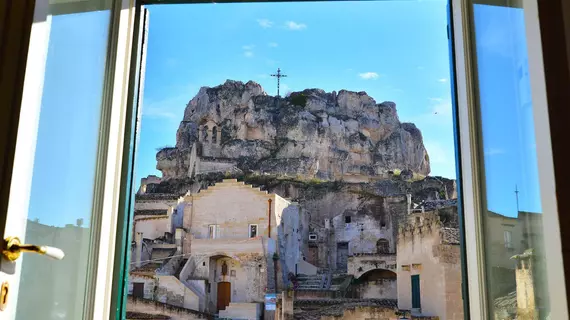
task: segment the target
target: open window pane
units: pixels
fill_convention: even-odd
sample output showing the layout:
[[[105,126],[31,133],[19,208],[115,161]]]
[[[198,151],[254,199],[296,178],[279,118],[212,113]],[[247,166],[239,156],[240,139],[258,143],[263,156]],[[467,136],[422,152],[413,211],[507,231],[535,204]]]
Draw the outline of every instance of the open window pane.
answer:
[[[484,4],[473,4],[479,106],[482,141],[484,201],[485,209],[483,214],[486,270],[489,313],[492,319],[549,319],[550,313],[544,244],[543,215],[541,201],[536,149],[535,132],[528,60],[528,45],[525,29],[525,9],[516,0],[511,6]]]
[[[301,2],[163,5],[147,6],[151,16],[140,144],[137,168],[141,184],[136,197],[134,232],[140,234],[130,272],[129,315],[158,314],[167,305],[180,307],[188,314],[226,318],[257,318],[262,314],[288,313],[298,319],[320,318],[332,304],[338,305],[337,316],[345,317],[355,305],[367,306],[352,318],[393,319],[411,315],[453,320],[463,319],[462,283],[450,85],[446,0],[439,1]],[[149,260],[137,259],[146,246]],[[161,215],[150,216],[152,210],[163,210]],[[142,298],[139,282],[146,283]],[[295,290],[295,302],[287,300]],[[140,307],[155,304],[156,310]]]
[[[94,262],[89,263],[90,256],[98,244],[91,241],[97,218],[93,212],[98,152],[100,148],[101,120],[103,105],[106,62],[111,14],[111,3],[102,0],[90,2],[100,10],[75,13],[75,3],[46,5],[46,1],[36,1],[38,9],[47,7],[47,19],[35,22],[47,28],[46,39],[33,38],[37,43],[32,43],[31,48],[37,49],[38,43],[49,41],[45,70],[34,70],[28,74],[44,78],[37,133],[23,132],[19,140],[30,134],[38,134],[29,148],[35,148],[28,212],[24,206],[15,220],[25,228],[25,236],[20,239],[25,243],[51,246],[61,249],[66,256],[61,260],[55,260],[36,254],[24,254],[21,258],[21,278],[19,288],[11,287],[9,301],[16,304],[15,319],[83,319],[85,307],[91,302],[87,300]],[[21,121],[36,121],[35,115],[22,114]],[[67,7],[67,14],[58,14]],[[6,236],[15,231],[7,229]]]

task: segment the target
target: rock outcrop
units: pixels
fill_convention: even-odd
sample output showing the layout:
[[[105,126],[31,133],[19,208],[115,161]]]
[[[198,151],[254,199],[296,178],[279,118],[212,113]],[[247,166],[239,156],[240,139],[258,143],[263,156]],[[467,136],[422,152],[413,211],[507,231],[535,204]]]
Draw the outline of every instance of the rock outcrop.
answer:
[[[199,158],[216,162],[232,163],[241,170],[263,174],[329,181],[342,180],[352,177],[366,179],[380,179],[396,171],[403,172],[408,177],[429,175],[430,170],[429,157],[423,144],[421,132],[413,123],[400,123],[394,102],[378,103],[364,92],[342,91],[327,93],[320,89],[308,89],[301,92],[295,92],[284,98],[268,96],[259,84],[251,81],[246,83],[228,80],[224,84],[211,88],[203,87],[188,104],[177,132],[176,147],[161,150],[157,155],[157,169],[161,170],[164,180],[188,178],[197,160],[192,158],[191,151],[195,146]]]

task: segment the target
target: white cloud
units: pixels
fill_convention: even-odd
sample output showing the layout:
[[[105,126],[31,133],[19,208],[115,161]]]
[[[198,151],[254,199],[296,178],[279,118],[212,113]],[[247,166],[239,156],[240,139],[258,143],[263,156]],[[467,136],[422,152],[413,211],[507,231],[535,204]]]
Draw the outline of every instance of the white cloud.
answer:
[[[188,102],[193,98],[197,91],[196,87],[192,85],[177,87],[164,99],[153,100],[148,98],[143,101],[142,112],[142,118],[151,118],[157,120],[170,121],[168,122],[176,123],[182,119],[184,114],[184,111]]]
[[[450,120],[452,116],[452,106],[451,101],[450,99],[436,98],[429,98],[432,99],[436,99],[434,100],[430,100],[432,103],[432,108],[431,113],[434,115],[444,118],[444,120]]]
[[[179,62],[175,59],[173,58],[169,58],[167,59],[166,59],[165,63],[167,67],[175,67],[178,63]]]
[[[289,92],[290,90],[291,92],[291,88],[286,84],[282,83],[281,85],[280,83],[280,95],[282,96]]]
[[[440,142],[436,141],[425,141],[424,144],[429,156],[430,164],[450,165],[454,163],[454,159],[453,154],[450,154],[449,150],[442,146]]]
[[[245,57],[250,58],[254,56],[254,54],[253,50],[255,47],[256,46],[251,44],[249,45],[243,45],[242,48],[244,51],[243,53]]]
[[[446,78],[442,78],[437,80],[439,81],[437,82],[445,83],[449,80]]]
[[[292,21],[287,21],[284,26],[290,30],[302,30],[307,28],[307,25],[303,23],[299,23]]]
[[[375,72],[366,72],[365,73],[361,73],[360,72],[359,77],[366,80],[374,80],[379,78],[379,74]]]
[[[419,112],[410,118],[403,120],[409,122],[415,123],[419,128],[423,129],[428,128],[432,126],[440,127],[441,126],[447,127],[452,126],[453,122],[452,115],[452,107],[451,98],[442,98],[437,97],[433,98],[426,98],[429,102],[426,107],[425,112]]]
[[[272,27],[274,23],[270,20],[266,19],[258,19],[257,21],[259,25],[263,28],[270,28]]]
[[[169,110],[156,106],[152,106],[148,105],[150,106],[143,107],[143,116],[151,118],[160,118],[172,120],[175,120],[177,116],[175,113]]]
[[[273,66],[277,65],[279,61],[277,61],[272,59],[268,59],[267,58],[266,63],[268,66]]]
[[[269,42],[268,45],[270,47],[274,47],[272,48],[278,47],[278,43],[274,42]]]

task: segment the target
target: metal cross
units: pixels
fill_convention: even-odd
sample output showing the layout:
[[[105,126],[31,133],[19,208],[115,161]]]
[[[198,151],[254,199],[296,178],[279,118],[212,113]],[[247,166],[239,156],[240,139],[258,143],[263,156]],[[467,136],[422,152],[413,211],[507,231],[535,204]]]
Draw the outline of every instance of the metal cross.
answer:
[[[280,78],[285,77],[287,77],[287,75],[281,73],[281,71],[279,67],[276,74],[271,74],[272,77],[276,77],[277,79],[277,95],[279,98],[280,94]]]
[[[519,192],[518,187],[519,186],[515,185],[515,190],[516,202],[517,212],[517,216],[519,213]]]

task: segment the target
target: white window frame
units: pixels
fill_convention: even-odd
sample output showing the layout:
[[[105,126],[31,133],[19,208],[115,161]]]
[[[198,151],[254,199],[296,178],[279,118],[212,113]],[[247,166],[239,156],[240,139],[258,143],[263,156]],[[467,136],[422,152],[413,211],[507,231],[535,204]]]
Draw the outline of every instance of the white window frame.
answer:
[[[102,100],[99,145],[97,152],[97,162],[93,212],[90,261],[87,272],[87,286],[83,319],[111,319],[116,317],[111,307],[116,297],[113,293],[114,281],[115,252],[117,236],[118,217],[124,213],[120,210],[121,198],[121,192],[125,186],[121,184],[124,156],[123,150],[129,99],[129,81],[135,9],[135,0],[111,0],[111,6],[109,10],[111,19],[109,26],[109,32],[104,79],[104,95]],[[45,75],[45,63],[48,47],[51,16],[47,14],[47,0],[36,1],[33,25],[29,41],[30,45],[23,89],[23,97],[19,112],[26,116],[20,117],[18,133],[9,143],[15,145],[15,150],[5,231],[22,238],[21,215],[28,208],[38,128],[43,83]],[[21,263],[17,264],[10,292],[12,299],[21,299],[20,303],[26,303],[25,297],[18,297],[19,280]],[[70,6],[72,11],[82,7],[80,1],[60,4]],[[15,310],[3,313],[8,319],[13,318]],[[86,5],[83,11],[93,9]]]
[[[469,308],[470,319],[488,320],[487,291],[487,283],[485,273],[485,257],[483,232],[483,218],[482,214],[485,210],[481,206],[483,196],[480,192],[481,176],[478,145],[477,113],[475,99],[477,95],[475,81],[478,72],[474,67],[473,47],[470,40],[473,35],[470,15],[472,0],[451,0],[451,11],[455,60],[457,118],[459,150],[461,154],[460,163],[462,175],[461,179],[463,214],[465,229],[464,239],[466,250]],[[541,201],[543,209],[543,230],[547,263],[548,292],[552,319],[568,319],[565,282],[559,280],[564,278],[564,273],[556,194],[547,102],[537,0],[523,0],[530,78],[537,152]]]
[[[249,224],[248,227],[248,238],[253,238],[258,236],[259,234],[259,225],[257,224]],[[254,226],[256,227],[255,236],[252,236],[252,232],[251,227]]]
[[[512,232],[509,230],[504,230],[504,244],[506,249],[513,249],[512,238]]]
[[[208,239],[216,239],[220,238],[220,229],[218,224],[210,224],[208,227]]]

